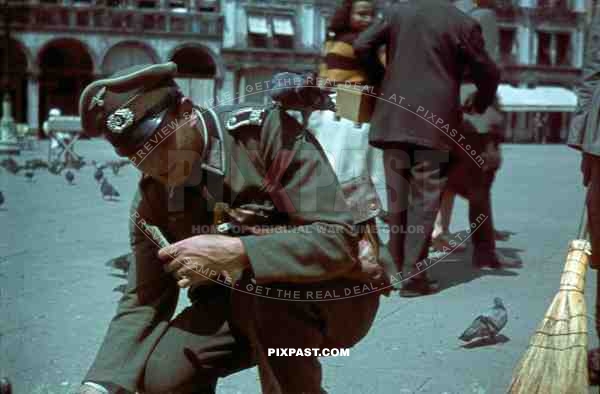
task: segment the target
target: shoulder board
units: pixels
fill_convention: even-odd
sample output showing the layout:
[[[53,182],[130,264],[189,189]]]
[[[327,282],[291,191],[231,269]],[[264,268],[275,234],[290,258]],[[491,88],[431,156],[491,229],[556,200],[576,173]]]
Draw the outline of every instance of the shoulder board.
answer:
[[[269,106],[245,106],[231,111],[225,118],[225,127],[228,131],[232,132],[247,126],[256,126],[261,127],[265,120],[269,110]]]

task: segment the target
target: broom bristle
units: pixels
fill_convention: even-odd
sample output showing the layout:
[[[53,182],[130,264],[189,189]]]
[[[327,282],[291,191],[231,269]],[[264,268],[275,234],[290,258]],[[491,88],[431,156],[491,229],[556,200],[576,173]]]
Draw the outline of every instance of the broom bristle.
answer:
[[[588,392],[587,347],[587,330],[586,307],[584,295],[585,277],[589,255],[589,244],[572,241],[560,282],[560,288],[547,310],[543,320],[532,337],[528,348],[515,369],[508,392],[512,394],[575,394]]]

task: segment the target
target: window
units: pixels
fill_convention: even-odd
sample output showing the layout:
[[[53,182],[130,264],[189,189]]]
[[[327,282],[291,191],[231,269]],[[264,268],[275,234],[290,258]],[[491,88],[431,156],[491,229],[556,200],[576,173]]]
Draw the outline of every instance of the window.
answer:
[[[183,13],[187,12],[188,8],[185,0],[170,0],[169,3],[170,10],[173,12]]]
[[[507,29],[502,29],[502,27],[499,31],[499,44],[500,58],[501,62],[506,63],[516,63],[518,55],[518,44],[516,34],[516,30],[511,28]]]
[[[295,30],[292,16],[283,16],[279,15],[275,16],[255,14],[250,14],[248,17],[248,44],[250,47],[267,48],[276,47],[274,48],[290,49],[294,49],[294,42]]]
[[[196,5],[196,10],[202,12],[214,12],[218,11],[218,1],[216,0],[196,0],[195,7]]]
[[[571,66],[571,35],[567,33],[558,33],[555,35],[556,43],[556,60],[555,64],[561,66]]]
[[[537,0],[537,6],[538,8],[542,8],[555,9],[564,10],[569,8],[569,1],[567,0]]]
[[[274,43],[276,47],[292,49],[294,46],[294,28],[292,19],[289,17],[273,17],[273,29]]]
[[[540,65],[565,66],[572,66],[571,59],[572,50],[571,43],[571,33],[567,32],[547,32],[539,31],[537,35],[537,64]]]
[[[550,33],[542,32],[538,32],[538,40],[537,63],[539,65],[550,65],[551,63],[552,40],[551,39],[552,37]]]
[[[264,48],[268,46],[268,40],[270,31],[269,28],[267,17],[263,15],[248,15],[248,41],[249,46],[255,47],[259,47]]]
[[[141,8],[155,8],[157,7],[157,3],[156,0],[139,0],[138,3],[138,7]]]

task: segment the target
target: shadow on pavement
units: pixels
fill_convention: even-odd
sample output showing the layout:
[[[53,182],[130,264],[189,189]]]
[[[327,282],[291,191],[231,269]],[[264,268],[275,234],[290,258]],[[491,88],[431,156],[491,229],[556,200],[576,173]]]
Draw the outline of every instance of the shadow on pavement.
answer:
[[[131,253],[128,253],[111,259],[105,263],[105,267],[106,266],[122,271],[118,273],[113,272],[108,275],[115,277],[121,279],[127,280],[127,274],[129,267],[131,263]],[[127,283],[121,284],[115,287],[113,291],[117,292],[124,293],[127,287]]]
[[[492,338],[482,338],[468,343],[460,346],[466,349],[470,349],[506,343],[511,339],[501,334],[500,334]]]
[[[479,269],[472,265],[471,252],[471,248],[468,248],[466,251],[459,253],[458,252],[449,254],[440,261],[434,264],[429,270],[430,277],[439,281],[440,291],[465,283],[467,283],[480,277],[488,275],[499,276],[517,276],[518,273],[506,268],[496,269],[487,268]],[[520,268],[522,265],[509,267],[512,268]],[[503,249],[499,248],[500,253],[504,253]]]

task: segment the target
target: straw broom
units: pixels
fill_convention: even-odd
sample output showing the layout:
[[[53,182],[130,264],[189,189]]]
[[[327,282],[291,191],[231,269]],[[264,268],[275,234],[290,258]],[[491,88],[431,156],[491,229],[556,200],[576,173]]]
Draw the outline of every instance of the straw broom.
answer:
[[[537,330],[532,337],[527,350],[515,369],[508,394],[569,394],[588,393],[587,344],[587,332],[586,305],[584,296],[585,278],[591,247],[587,239],[587,214],[584,206],[578,239],[571,241],[560,283],[560,287]]]

